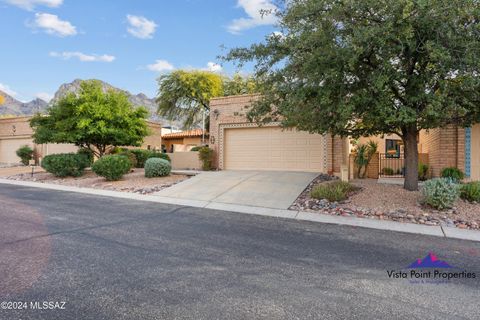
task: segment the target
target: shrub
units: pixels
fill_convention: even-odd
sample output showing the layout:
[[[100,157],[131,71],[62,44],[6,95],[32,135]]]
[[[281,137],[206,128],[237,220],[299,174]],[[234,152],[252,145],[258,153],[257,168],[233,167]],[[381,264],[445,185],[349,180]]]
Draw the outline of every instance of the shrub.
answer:
[[[453,207],[454,202],[458,200],[459,196],[459,185],[455,183],[449,178],[437,178],[426,181],[422,189],[424,203],[429,205],[435,208],[440,210]]]
[[[385,175],[394,175],[395,173],[394,169],[393,169],[389,167],[384,167],[382,170],[382,174]]]
[[[168,161],[171,161],[169,156],[167,154],[155,151],[148,150],[144,149],[134,149],[129,151],[134,154],[136,158],[137,163],[136,166],[138,168],[144,168],[146,160],[150,158],[160,158],[164,159]]]
[[[33,157],[33,153],[34,153],[33,149],[29,146],[27,145],[23,145],[25,146],[21,146],[17,151],[16,149],[16,155],[21,158],[21,163],[25,165],[29,165],[29,159],[30,161]]]
[[[377,152],[378,144],[371,140],[366,144],[361,144],[357,143],[354,152],[354,162],[357,168],[357,178],[362,179],[366,177],[368,166],[371,160],[376,153]],[[363,168],[363,173],[361,172]]]
[[[191,148],[190,151],[198,151],[203,147],[201,146],[195,146]]]
[[[149,178],[156,177],[168,176],[169,175],[171,170],[171,166],[170,162],[164,159],[158,158],[149,158],[145,163],[145,177]]]
[[[336,201],[342,201],[347,199],[349,193],[354,191],[358,188],[354,186],[347,182],[338,181],[333,182],[321,184],[313,188],[311,192],[311,197],[317,199],[326,199],[331,202]]]
[[[86,162],[86,167],[91,167],[94,161],[94,155],[92,151],[90,149],[86,148],[79,148],[77,152],[78,155],[83,156]]]
[[[210,148],[206,146],[204,146],[199,149],[199,158],[202,163],[202,170],[207,171],[212,170],[213,156],[213,149]]]
[[[420,181],[424,181],[428,179],[429,167],[429,165],[427,164],[422,164],[421,162],[418,166],[418,178]]]
[[[463,180],[464,176],[463,172],[459,169],[455,167],[448,167],[441,170],[441,177],[444,178],[449,178],[453,180],[454,182],[458,182],[462,180]]]
[[[460,197],[465,200],[473,202],[480,202],[480,182],[478,181],[474,181],[476,182],[472,182],[461,185],[460,190]]]
[[[48,172],[53,174],[58,177],[62,177],[71,176],[75,177],[83,175],[84,170],[88,165],[87,159],[84,155],[72,153],[65,153],[63,154],[54,154],[45,156],[42,161],[41,166]]]
[[[133,168],[137,167],[137,158],[135,154],[129,151],[123,151],[119,153],[118,154],[118,155],[126,157],[129,161],[130,163],[130,167]]]
[[[116,155],[106,155],[99,159],[92,165],[92,169],[96,174],[105,178],[110,181],[117,180],[121,179],[124,174],[128,173],[131,167],[131,164],[129,160],[126,156]]]

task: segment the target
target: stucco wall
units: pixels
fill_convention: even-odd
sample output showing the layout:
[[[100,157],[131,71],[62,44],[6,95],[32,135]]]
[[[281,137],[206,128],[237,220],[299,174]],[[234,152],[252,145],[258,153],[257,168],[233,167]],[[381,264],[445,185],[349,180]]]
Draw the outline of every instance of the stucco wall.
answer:
[[[188,151],[186,152],[180,152],[168,153],[171,160],[172,169],[177,170],[187,169],[200,170],[201,168],[201,163],[198,156],[199,152],[195,151]]]

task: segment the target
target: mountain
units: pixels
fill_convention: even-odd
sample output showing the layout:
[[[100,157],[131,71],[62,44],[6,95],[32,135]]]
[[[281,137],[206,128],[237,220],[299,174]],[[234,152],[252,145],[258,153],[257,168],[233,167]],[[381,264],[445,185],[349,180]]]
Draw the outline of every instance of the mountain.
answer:
[[[102,85],[103,90],[107,90],[111,89],[123,92],[127,95],[130,102],[135,106],[142,106],[146,107],[150,115],[148,120],[158,121],[162,123],[162,125],[167,125],[171,124],[179,127],[180,123],[174,121],[170,121],[157,115],[156,116],[157,105],[154,99],[148,98],[145,94],[141,93],[135,95],[125,90],[117,88],[103,81],[98,80]],[[57,91],[54,96],[54,97],[50,103],[53,103],[62,97],[71,92],[77,93],[80,89],[81,79],[75,79],[73,82],[69,83],[62,84]]]
[[[434,253],[430,252],[427,256],[422,259],[418,259],[409,266],[407,267],[410,268],[453,268],[446,262],[438,259]]]
[[[53,99],[48,103],[38,98],[29,102],[25,103],[17,100],[0,90],[0,94],[5,97],[5,103],[0,106],[0,115],[4,114],[13,115],[31,115],[38,112],[42,113],[46,111],[47,107],[51,105],[70,92],[77,93],[80,89],[81,79],[75,79],[73,82],[62,84],[56,92]],[[134,95],[127,91],[115,87],[103,81],[99,80],[104,90],[112,89],[123,92],[127,95],[130,102],[135,106],[145,106],[149,112],[149,120],[161,122],[164,125],[172,125],[180,128],[183,124],[179,121],[171,121],[161,117],[156,114],[157,106],[155,99],[152,99],[141,93]]]
[[[30,115],[34,114],[38,112],[44,112],[48,105],[48,103],[38,98],[26,103],[17,100],[11,96],[0,90],[0,94],[5,98],[4,104],[0,105],[0,115]]]

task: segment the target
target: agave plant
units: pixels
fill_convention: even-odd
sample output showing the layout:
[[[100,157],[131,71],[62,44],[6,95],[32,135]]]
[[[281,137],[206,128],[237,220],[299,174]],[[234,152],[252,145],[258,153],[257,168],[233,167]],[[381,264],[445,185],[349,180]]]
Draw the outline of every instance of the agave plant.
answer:
[[[370,139],[366,144],[357,144],[354,153],[355,154],[354,158],[354,162],[357,167],[357,176],[362,179],[365,178],[367,172],[368,166],[372,158],[376,153],[378,148],[378,144]],[[363,173],[362,171],[363,168]]]

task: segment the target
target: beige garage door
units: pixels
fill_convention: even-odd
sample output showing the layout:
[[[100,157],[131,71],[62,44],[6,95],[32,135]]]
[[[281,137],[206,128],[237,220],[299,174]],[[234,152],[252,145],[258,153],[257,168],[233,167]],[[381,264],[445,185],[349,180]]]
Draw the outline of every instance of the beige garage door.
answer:
[[[24,145],[34,146],[31,139],[0,139],[0,163],[20,163],[20,158],[16,156],[16,150]]]
[[[294,171],[326,172],[326,162],[324,150],[325,139],[323,136],[294,130],[287,130],[283,131],[278,127],[264,127],[260,128],[245,128],[225,129],[224,136],[224,168],[231,170],[271,170]]]

